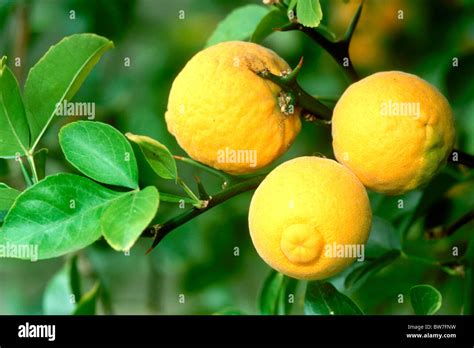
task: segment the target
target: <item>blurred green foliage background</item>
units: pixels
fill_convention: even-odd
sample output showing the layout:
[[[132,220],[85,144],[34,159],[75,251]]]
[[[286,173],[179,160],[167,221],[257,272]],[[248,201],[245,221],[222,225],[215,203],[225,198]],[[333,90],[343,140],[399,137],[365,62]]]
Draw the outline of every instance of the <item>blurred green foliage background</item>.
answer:
[[[147,135],[162,141],[175,154],[184,154],[166,128],[164,117],[168,95],[173,79],[192,56],[203,48],[219,21],[237,7],[247,4],[261,4],[261,1],[189,0],[46,0],[42,1],[2,0],[0,4],[0,54],[9,56],[9,65],[23,84],[29,69],[52,44],[73,33],[93,32],[115,41],[115,49],[107,52],[75,97],[75,101],[96,102],[97,120],[112,124],[123,132]],[[248,233],[247,214],[251,193],[246,193],[208,212],[173,232],[149,256],[143,256],[152,241],[143,239],[132,250],[130,256],[115,252],[100,241],[80,253],[80,270],[90,285],[96,277],[101,280],[110,303],[99,312],[126,314],[211,314],[231,307],[249,314],[258,313],[258,294],[269,269],[255,252]],[[382,70],[401,70],[419,75],[435,85],[447,96],[454,109],[457,126],[457,148],[474,154],[474,2],[466,0],[411,1],[405,0],[368,0],[351,46],[351,55],[357,70],[363,76]],[[345,272],[334,279],[334,285],[350,295],[367,314],[411,314],[410,301],[398,302],[399,293],[407,296],[410,286],[422,283],[432,284],[442,292],[444,300],[440,313],[451,314],[461,313],[464,279],[462,275],[451,276],[432,263],[438,260],[450,260],[452,247],[457,245],[462,253],[474,225],[469,223],[452,237],[437,241],[425,241],[423,231],[427,228],[451,222],[474,206],[474,181],[471,173],[449,166],[423,191],[417,191],[404,196],[405,207],[400,210],[397,205],[399,198],[370,194],[378,230],[398,236],[410,218],[416,216],[404,240],[404,250],[421,259],[414,262],[402,257],[357,288],[346,290],[343,283]],[[294,66],[304,56],[304,64],[300,79],[302,86],[312,94],[337,98],[348,85],[340,69],[327,53],[301,34],[293,32],[273,34],[263,42]],[[0,259],[0,314],[42,314],[42,297],[49,280],[64,265],[65,257],[36,263]],[[295,156],[318,154],[332,158],[330,130],[325,126],[306,123],[292,148],[272,166]],[[351,19],[358,1],[323,0],[323,23],[340,35]],[[58,130],[73,117],[55,121],[42,142],[49,150],[47,172],[74,171],[64,160],[57,141]],[[173,184],[156,178],[137,150],[142,186],[153,184],[169,192],[179,192]],[[0,166],[0,181],[21,189],[23,184],[16,163],[1,161]],[[181,166],[183,177],[192,184],[193,175],[199,175],[211,192],[219,191],[219,182],[204,172]],[[181,210],[170,204],[162,203],[157,218],[157,223],[177,213]],[[302,291],[300,286],[295,313],[301,313]],[[14,57],[21,57],[21,67],[14,67]],[[187,296],[184,304],[179,302],[179,294]],[[125,58],[130,58],[130,67],[123,66]],[[458,67],[452,68],[455,56],[459,61]],[[236,246],[241,254],[235,256]]]

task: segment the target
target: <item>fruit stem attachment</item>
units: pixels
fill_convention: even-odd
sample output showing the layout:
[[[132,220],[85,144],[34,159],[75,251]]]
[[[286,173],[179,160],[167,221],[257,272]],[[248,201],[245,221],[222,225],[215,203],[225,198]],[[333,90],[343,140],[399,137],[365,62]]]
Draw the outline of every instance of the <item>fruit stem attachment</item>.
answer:
[[[292,31],[297,30],[304,33],[331,55],[331,56],[340,66],[351,83],[359,80],[359,77],[353,65],[349,55],[349,48],[352,37],[361,15],[363,4],[363,0],[357,9],[353,18],[346,32],[342,38],[335,40],[324,30],[318,27],[314,28],[306,27],[296,22],[292,22],[282,27],[274,30],[281,31]]]
[[[433,239],[439,239],[447,237],[452,235],[459,229],[468,223],[474,220],[474,210],[471,210],[462,216],[450,225],[446,226],[440,226],[430,229],[425,232],[425,237],[430,240]]]
[[[27,153],[27,160],[30,166],[32,174],[32,178],[33,184],[37,183],[39,180],[36,168],[35,160],[34,159],[34,155],[31,153]]]
[[[330,122],[332,115],[332,110],[302,89],[297,81],[297,77],[301,69],[303,62],[303,58],[301,58],[298,64],[292,72],[288,74],[280,76],[274,75],[267,69],[256,72],[259,76],[276,84],[280,87],[292,97],[294,97],[296,104],[309,113],[315,116],[317,119]]]
[[[263,174],[238,183],[218,193],[209,199],[207,206],[200,209],[195,207],[161,224],[154,225],[149,227],[142,233],[142,237],[151,237],[155,239],[147,254],[153,250],[161,241],[164,237],[177,228],[194,218],[233,197],[241,193],[255,189],[262,182],[266,175],[267,174]]]
[[[455,149],[452,152],[448,158],[449,158],[449,162],[453,163],[454,164],[461,164],[471,168],[474,168],[474,156],[464,152]]]

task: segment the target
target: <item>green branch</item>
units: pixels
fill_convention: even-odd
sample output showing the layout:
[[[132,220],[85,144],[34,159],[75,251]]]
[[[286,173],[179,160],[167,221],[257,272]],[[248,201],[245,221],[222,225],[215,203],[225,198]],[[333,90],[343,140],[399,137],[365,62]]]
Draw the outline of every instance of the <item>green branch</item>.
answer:
[[[474,220],[474,210],[471,210],[462,216],[450,225],[444,226],[440,226],[426,230],[425,235],[426,239],[439,239],[447,237],[452,235],[458,230],[465,225]]]
[[[164,237],[177,228],[194,218],[235,196],[241,193],[255,189],[267,175],[259,175],[236,184],[228,188],[209,198],[208,205],[200,209],[195,207],[161,224],[151,226],[143,232],[142,237],[150,237],[154,238],[153,244],[147,253],[153,250],[160,242]]]
[[[306,111],[315,116],[315,119],[329,122],[332,117],[332,110],[317,99],[309,94],[301,88],[297,81],[297,77],[301,69],[303,61],[303,57],[292,72],[286,75],[278,76],[273,74],[267,69],[255,72],[263,78],[273,82],[282,88],[287,94],[287,100],[283,100],[284,105],[280,105],[284,111],[290,114],[294,112],[290,108],[290,106],[295,106],[294,104],[298,105]]]

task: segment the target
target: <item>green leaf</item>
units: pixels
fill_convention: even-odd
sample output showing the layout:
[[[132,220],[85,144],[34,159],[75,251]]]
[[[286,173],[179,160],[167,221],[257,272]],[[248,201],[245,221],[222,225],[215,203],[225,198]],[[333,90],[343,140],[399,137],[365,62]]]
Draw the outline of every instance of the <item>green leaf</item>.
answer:
[[[158,176],[165,179],[177,179],[177,168],[175,160],[173,156],[166,146],[151,138],[146,136],[135,135],[130,133],[125,134],[129,140],[135,143],[139,146],[147,161]]]
[[[77,257],[74,257],[69,260],[66,263],[61,269],[49,282],[46,288],[43,298],[43,313],[47,315],[67,315],[71,314],[75,307],[76,302],[79,301],[80,295],[80,290],[78,293],[77,285],[77,281],[76,277],[78,276],[77,267]]]
[[[47,148],[43,148],[35,152],[34,157],[38,179],[41,180],[46,177],[46,162],[48,153],[48,149]]]
[[[158,209],[159,201],[159,195],[158,191],[155,187],[151,186],[139,192],[135,192],[125,195],[111,203],[104,212],[101,219],[101,224],[104,236],[108,243],[115,249],[121,251],[129,250],[135,243],[140,236],[144,229],[148,226],[155,216]]]
[[[337,290],[330,282],[311,281],[308,282],[305,299],[304,311],[306,315],[359,315],[363,314],[359,307],[348,297]]]
[[[230,308],[228,309],[224,309],[213,314],[216,315],[227,315],[225,316],[234,315],[246,315],[245,313],[237,309]]]
[[[321,6],[319,0],[298,0],[296,7],[297,16],[298,20],[303,26],[310,27],[317,27],[320,23],[323,16]]]
[[[280,292],[277,304],[277,314],[282,315],[286,315],[290,314],[296,300],[296,292],[298,284],[298,280],[293,278],[285,277],[283,286]]]
[[[0,157],[9,158],[14,158],[17,154],[24,155],[27,151],[30,139],[30,135],[24,107],[17,80],[9,68],[5,65],[6,57],[0,58]]]
[[[260,308],[261,314],[268,315],[272,315],[277,314],[277,309],[278,297],[282,286],[284,281],[284,275],[274,270],[272,270],[265,280],[260,296]]]
[[[274,32],[274,29],[279,28],[288,23],[288,17],[278,9],[274,9],[266,14],[261,20],[257,26],[251,37],[251,41],[256,43],[260,43],[267,37]]]
[[[5,176],[7,176],[9,173],[9,169],[7,160],[0,158],[0,177]]]
[[[65,38],[55,45],[51,47],[30,71],[25,84],[24,95],[28,119],[32,137],[31,142],[33,150],[42,135],[55,115],[56,105],[64,100],[70,101],[78,90],[92,69],[106,50],[113,47],[113,43],[106,38],[92,34],[76,34]]]
[[[288,13],[289,13],[294,10],[297,4],[298,0],[291,0],[288,6]]]
[[[450,64],[445,77],[446,81],[447,96],[450,102],[454,105],[463,105],[469,102],[474,94],[474,85],[471,79],[466,79],[466,76],[474,76],[474,53],[472,50],[469,52],[457,57],[458,61],[458,66],[454,67]]]
[[[369,234],[369,238],[365,247],[364,253],[367,260],[368,259],[376,258],[390,250],[397,250],[401,249],[400,238],[398,231],[395,228],[390,222],[377,216],[373,216],[371,230]]]
[[[207,42],[206,47],[211,46],[224,41],[243,40],[248,39],[256,29],[263,17],[268,13],[268,9],[262,6],[251,4],[253,5],[247,5],[239,8],[230,13],[223,21],[221,21]]]
[[[138,171],[135,156],[131,145],[121,133],[113,127],[104,123],[88,121],[77,121],[69,124],[62,128],[59,134],[59,141],[66,158],[73,166],[86,175],[101,183],[126,187],[134,189],[138,188]]]
[[[92,289],[85,294],[84,295],[79,302],[76,307],[72,314],[75,315],[96,315],[96,307],[98,300],[100,292],[100,282],[96,282]]]
[[[70,174],[58,174],[46,178],[19,195],[14,205],[7,215],[2,229],[0,233],[0,244],[7,242],[17,245],[38,246],[38,259],[45,259],[60,256],[84,248],[98,239],[101,235],[101,229],[100,219],[105,209],[111,202],[127,193],[118,193],[105,188],[85,178]],[[29,256],[19,255],[18,258],[29,259]]]
[[[390,250],[372,261],[366,261],[360,266],[356,268],[350,273],[347,276],[344,283],[346,288],[351,288],[360,285],[364,282],[370,277],[374,275],[381,270],[396,260],[400,255],[400,250]]]
[[[296,287],[298,282],[297,280],[288,277],[274,270],[272,270],[265,280],[261,293],[259,302],[261,313],[265,315],[288,314],[290,311],[293,304],[289,300],[289,295],[295,296]]]
[[[4,219],[14,202],[17,197],[20,193],[18,190],[11,188],[4,184],[0,184],[0,225],[3,223]]]
[[[414,286],[410,289],[410,298],[412,306],[414,310],[417,315],[430,315],[434,314],[441,308],[442,302],[442,296],[440,292],[435,288],[430,285],[422,284],[424,285],[420,285]]]

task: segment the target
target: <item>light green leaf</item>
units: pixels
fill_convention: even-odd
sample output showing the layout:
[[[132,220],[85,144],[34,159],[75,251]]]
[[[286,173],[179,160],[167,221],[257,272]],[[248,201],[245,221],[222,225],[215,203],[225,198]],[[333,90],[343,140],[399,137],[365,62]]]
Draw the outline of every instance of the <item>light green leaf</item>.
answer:
[[[55,115],[56,105],[64,100],[70,101],[78,90],[92,69],[106,50],[113,47],[113,43],[106,38],[92,34],[76,34],[65,38],[55,45],[51,47],[30,71],[24,89],[25,104],[32,137],[31,142],[33,150],[42,135]]]
[[[298,0],[296,7],[297,16],[298,20],[303,26],[310,27],[317,27],[320,23],[323,17],[321,6],[319,0]]]
[[[274,9],[266,14],[261,20],[257,26],[251,37],[251,41],[256,43],[260,43],[267,37],[274,32],[274,29],[279,28],[288,23],[288,17],[278,9]]]
[[[158,176],[165,179],[177,179],[177,168],[175,160],[173,156],[166,146],[151,138],[146,136],[135,135],[130,133],[125,134],[129,140],[135,143],[139,146],[147,161]]]
[[[291,0],[288,6],[288,14],[295,9],[295,8],[297,4],[298,0]]]
[[[98,300],[100,292],[100,282],[96,282],[92,289],[86,293],[84,295],[80,300],[72,314],[75,315],[96,315],[96,307]]]
[[[59,141],[66,158],[73,166],[86,175],[97,181],[107,184],[126,187],[134,189],[138,188],[138,171],[135,156],[131,145],[121,133],[113,127],[104,123],[88,121],[77,121],[69,124],[62,128],[59,134]]]
[[[0,58],[0,157],[7,158],[14,158],[17,154],[24,155],[27,151],[29,145],[30,137],[28,125],[24,107],[17,80],[11,71],[6,65],[6,57]]]
[[[211,46],[224,41],[243,40],[250,38],[250,37],[255,30],[262,19],[268,12],[267,8],[262,6],[251,4],[238,8],[232,12],[222,21],[219,24],[207,42],[206,47]]]
[[[347,276],[344,283],[346,288],[351,288],[360,285],[366,281],[370,277],[374,275],[384,268],[386,267],[396,260],[400,255],[400,250],[390,250],[383,254],[377,258],[371,261],[366,261],[360,266],[356,268],[350,273]]]
[[[126,194],[112,191],[101,186],[85,178],[70,174],[58,174],[46,178],[19,195],[14,205],[7,215],[2,229],[0,233],[0,244],[8,242],[15,245],[21,245],[38,246],[38,259],[45,259],[60,256],[84,248],[98,239],[101,235],[101,228],[100,219],[106,207],[114,200]],[[28,255],[18,258],[29,259]]]
[[[305,299],[304,311],[306,315],[359,315],[363,314],[359,307],[348,297],[337,290],[330,282],[311,281],[308,282]]]
[[[43,313],[47,315],[67,315],[71,314],[75,307],[76,302],[79,301],[80,295],[80,291],[78,292],[76,276],[78,278],[77,265],[77,257],[74,257],[69,260],[66,263],[61,269],[49,282],[46,288],[43,298]]]
[[[108,243],[115,249],[121,251],[129,250],[134,244],[140,236],[143,231],[155,217],[159,204],[159,195],[158,191],[155,187],[151,186],[141,191],[135,192],[125,195],[111,203],[104,212],[101,219],[101,224],[104,236]]]
[[[0,225],[3,223],[4,219],[14,202],[16,198],[20,193],[18,190],[11,188],[4,184],[0,184]]]
[[[434,314],[441,308],[442,302],[442,296],[440,292],[435,288],[430,285],[423,284],[421,285],[413,286],[410,290],[410,298],[412,306],[414,310],[417,315],[430,315]]]

